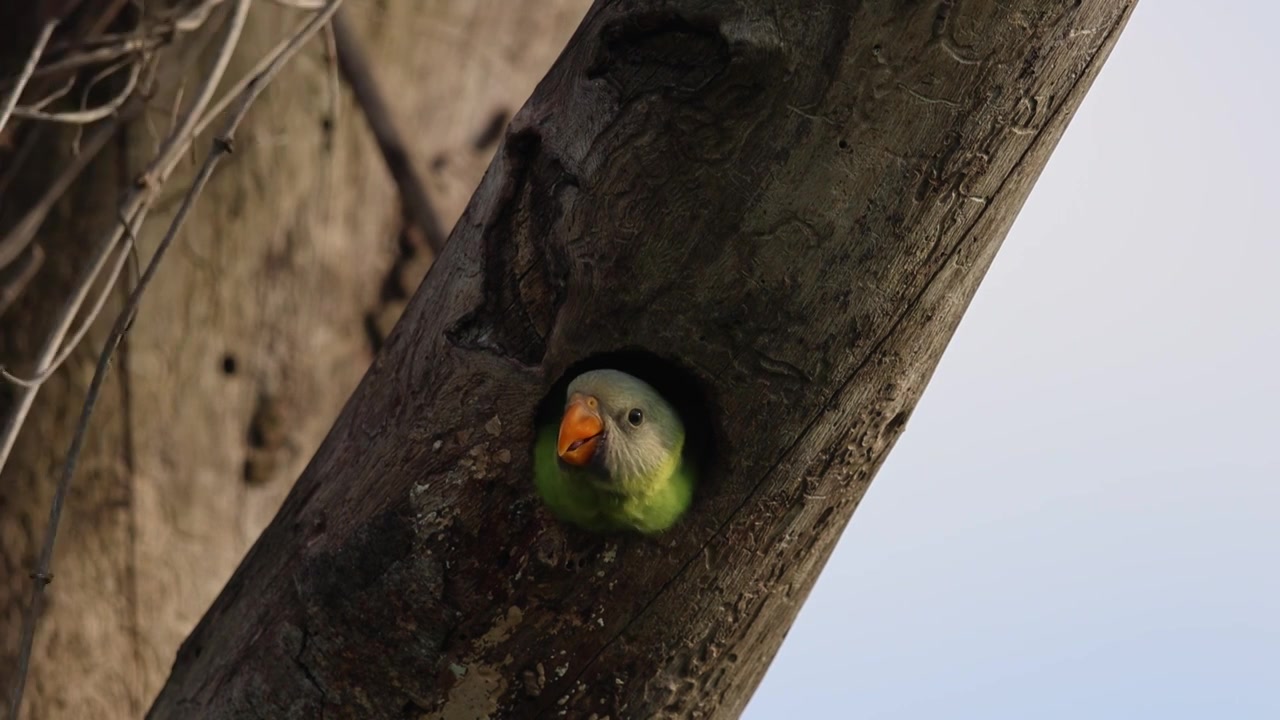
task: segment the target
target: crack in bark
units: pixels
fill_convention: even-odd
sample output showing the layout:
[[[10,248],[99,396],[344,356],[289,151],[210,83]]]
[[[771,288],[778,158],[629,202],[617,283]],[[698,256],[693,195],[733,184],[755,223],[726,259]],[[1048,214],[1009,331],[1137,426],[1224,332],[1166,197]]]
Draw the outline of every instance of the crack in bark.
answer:
[[[484,299],[480,306],[457,321],[444,333],[449,342],[460,348],[484,351],[533,367],[541,363],[567,285],[568,269],[557,227],[566,209],[562,195],[565,188],[577,188],[580,180],[559,161],[543,152],[542,137],[534,130],[522,130],[509,135],[502,151],[509,165],[500,208],[493,223],[485,228],[483,236],[485,275]]]
[[[300,647],[293,659],[295,666],[299,668],[308,684],[314,688],[319,695],[322,706],[327,702],[327,693],[325,687],[312,671],[304,656],[307,650],[311,635],[306,622],[301,622],[299,628],[301,634]]]

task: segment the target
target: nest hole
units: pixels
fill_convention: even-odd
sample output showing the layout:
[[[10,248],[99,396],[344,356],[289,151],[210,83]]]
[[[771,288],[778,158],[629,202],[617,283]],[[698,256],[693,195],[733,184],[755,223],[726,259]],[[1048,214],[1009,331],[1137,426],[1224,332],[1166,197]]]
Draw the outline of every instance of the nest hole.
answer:
[[[699,480],[695,496],[695,504],[718,475],[722,433],[714,394],[705,381],[682,361],[638,348],[624,348],[617,350],[593,354],[570,365],[552,385],[537,407],[534,419],[536,427],[557,423],[564,406],[568,387],[572,380],[586,372],[599,369],[614,369],[631,375],[649,384],[672,404],[686,429],[685,457],[695,464]]]

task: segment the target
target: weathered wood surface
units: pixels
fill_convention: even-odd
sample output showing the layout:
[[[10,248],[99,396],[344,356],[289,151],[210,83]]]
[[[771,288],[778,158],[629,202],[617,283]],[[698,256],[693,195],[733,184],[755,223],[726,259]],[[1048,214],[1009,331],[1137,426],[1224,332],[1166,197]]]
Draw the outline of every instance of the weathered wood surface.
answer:
[[[426,258],[399,254],[400,202],[359,112],[345,89],[332,119],[332,69],[320,40],[306,47],[249,114],[234,155],[221,167],[151,287],[107,383],[61,525],[48,604],[37,634],[23,720],[140,718],[164,683],[179,645],[207,609],[297,478],[372,359],[370,330],[391,323],[426,270]],[[459,216],[494,152],[497,137],[481,138],[496,115],[514,113],[548,69],[587,9],[587,0],[547,0],[515,6],[503,0],[352,2],[346,6],[429,190],[447,225]],[[105,332],[103,327],[41,391],[0,481],[0,701],[6,709],[19,630],[55,481]],[[126,143],[99,158],[39,234],[50,259],[0,325],[0,362],[24,373],[85,252],[79,251],[113,220],[117,195],[149,155],[169,119],[177,77],[163,86],[147,119],[131,125]],[[259,1],[227,78],[238,78],[304,18],[297,12]],[[60,164],[39,162],[0,199],[0,216],[11,221]],[[144,263],[165,229],[190,176],[190,168],[175,178],[139,240]],[[66,157],[72,134],[50,128],[43,151],[50,159]],[[188,100],[211,59],[207,51],[184,78]],[[185,36],[178,57],[206,45],[210,38]],[[0,24],[0,38],[26,27]],[[26,52],[29,39],[0,46]]]
[[[731,717],[743,709],[872,477],[900,433],[994,253],[1135,4],[1108,0],[775,3],[758,0],[598,2],[512,126],[445,251],[282,507],[184,647],[149,717],[368,717],[372,718]],[[692,370],[711,394],[720,442],[719,463],[685,524],[656,540],[589,536],[554,523],[535,500],[529,476],[533,409],[565,369],[585,356],[626,347],[647,348]]]

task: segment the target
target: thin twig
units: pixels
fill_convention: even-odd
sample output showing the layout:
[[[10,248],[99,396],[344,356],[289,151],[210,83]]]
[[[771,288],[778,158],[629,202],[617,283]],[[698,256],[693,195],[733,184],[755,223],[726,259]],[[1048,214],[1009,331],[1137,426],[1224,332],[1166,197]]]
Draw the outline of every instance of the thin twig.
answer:
[[[343,12],[338,12],[333,19],[333,28],[340,67],[357,101],[376,140],[385,162],[397,186],[405,212],[426,238],[431,250],[437,254],[443,249],[448,235],[428,198],[423,184],[414,168],[405,144],[383,99],[383,95],[361,48],[360,43]]]
[[[84,34],[85,38],[92,39],[103,33],[119,15],[131,0],[114,0],[112,4],[88,26],[87,30]]]
[[[4,130],[14,109],[18,103],[27,83],[33,75],[46,46],[58,24],[59,20],[55,18],[46,22],[39,34],[30,55],[9,96],[0,109],[0,133]]]
[[[136,252],[136,240],[132,231],[132,222],[125,225],[126,230],[125,237],[115,263],[110,270],[95,302],[76,331],[54,359],[44,370],[31,377],[25,378],[10,373],[4,366],[0,365],[0,378],[21,388],[35,389],[56,372],[75,350],[96,321],[107,301],[128,259]]]
[[[338,63],[338,51],[335,31],[332,22],[325,28],[324,37],[325,43],[324,60],[328,70],[330,114],[327,125],[329,138],[333,138],[339,125],[342,96],[342,86],[341,73]]]
[[[130,118],[142,109],[142,104],[138,103],[115,118],[108,120],[93,128],[86,142],[45,192],[27,211],[19,222],[4,236],[0,238],[0,267],[4,267],[21,253],[34,237],[57,202],[66,192],[72,183],[120,128],[122,122]]]
[[[201,116],[224,73],[244,27],[250,0],[236,0],[225,34],[217,51],[210,74],[206,77],[195,99],[177,126],[165,140],[150,164],[119,206],[117,217],[134,219],[140,225],[162,187],[195,137],[193,131],[197,118]],[[72,295],[63,306],[36,359],[34,373],[41,376],[58,354],[63,342],[79,310],[107,259],[124,234],[124,228],[117,221],[96,243],[85,270],[78,279]],[[38,386],[33,388],[19,387],[15,392],[11,411],[0,434],[0,471],[7,460],[21,428],[39,390]]]
[[[143,62],[136,62],[131,64],[129,77],[124,88],[111,100],[98,107],[85,110],[69,112],[48,112],[38,109],[16,108],[13,116],[29,119],[57,122],[67,124],[89,124],[101,120],[114,114],[128,99],[135,89],[143,67]]]
[[[74,76],[68,78],[66,82],[59,88],[40,100],[32,104],[29,109],[42,110],[54,102],[66,96],[74,86],[76,78]],[[13,111],[16,116],[26,108],[19,106]],[[123,67],[122,63],[121,65],[113,66],[114,68]]]
[[[8,165],[0,176],[0,197],[4,197],[9,187],[19,175],[23,167],[33,154],[38,146],[42,135],[50,125],[37,124],[39,125],[29,126],[18,149],[9,159]]]
[[[165,44],[165,38],[160,36],[148,36],[144,37],[131,37],[111,45],[75,54],[40,66],[33,74],[34,79],[59,74],[63,72],[101,63],[110,62],[128,56],[149,52]],[[4,82],[0,82],[0,87],[6,86]]]
[[[173,21],[173,30],[180,32],[188,32],[199,28],[206,22],[212,10],[225,1],[223,0],[204,0],[204,2],[194,6]]]
[[[89,95],[98,84],[114,74],[129,61],[122,61],[100,71],[89,79],[81,93],[80,106],[82,110],[88,107]],[[139,78],[144,71],[148,71],[148,81],[154,78],[154,56],[144,58],[134,65]],[[136,86],[138,82],[138,77],[130,79],[129,84]],[[121,93],[121,95],[127,97],[128,93]],[[147,87],[151,87],[151,83],[147,82]]]
[[[342,0],[330,0],[323,10],[316,13],[262,72],[248,84],[205,160],[164,236],[116,320],[98,360],[62,471],[51,508],[38,566],[34,574],[31,598],[24,621],[18,671],[11,706],[10,717],[16,720],[27,675],[36,622],[44,590],[51,579],[51,564],[57,529],[63,505],[87,432],[88,424],[113,356],[130,324],[143,294],[154,277],[160,263],[222,157],[232,152],[235,132],[252,104],[281,69],[314,34],[324,26],[341,5]],[[247,6],[247,0],[240,0],[240,5]]]
[[[191,32],[203,26],[213,8],[221,4],[226,0],[208,0],[183,11],[182,15],[150,24],[146,29],[139,31],[101,36],[102,32],[114,21],[126,5],[137,0],[113,0],[99,16],[89,17],[67,37],[49,44],[45,54],[57,56],[63,53],[72,53],[35,68],[32,79],[46,77],[130,55],[148,52],[173,41],[177,34]],[[0,82],[0,89],[7,89],[17,82],[12,78],[2,78]],[[70,6],[62,8],[64,17],[81,1],[76,0]]]
[[[34,638],[35,626],[40,614],[44,588],[52,581],[51,560],[57,525],[66,496],[67,467],[64,461],[64,476],[55,492],[37,570],[29,575],[34,581],[30,600],[24,618],[18,668],[12,691],[8,717],[12,720],[18,720],[27,675],[29,670],[31,649]],[[90,398],[95,398],[100,388],[99,376],[96,372],[89,390]],[[77,454],[83,441],[82,433],[78,431],[73,437],[72,448]],[[128,234],[132,239],[134,229],[130,224]],[[86,409],[93,400],[86,400]],[[85,420],[85,408],[80,416]]]
[[[210,102],[227,67],[244,26],[249,4],[248,0],[238,0],[232,21],[234,33],[229,33],[228,37],[234,35],[235,40],[225,45],[216,60],[213,71],[198,90],[191,109],[196,111],[187,111],[177,128],[172,130],[167,142],[162,145],[158,155],[168,158],[168,162],[164,167],[166,176],[180,162],[184,153],[196,136],[195,130],[199,119]]]
[[[100,0],[94,4],[95,9],[103,9],[102,14],[96,16],[91,12],[87,12],[79,17],[79,22],[73,22],[69,29],[64,25],[60,26],[62,37],[52,39],[45,51],[45,57],[60,57],[66,54],[68,50],[81,51],[100,45],[95,39],[116,17],[127,3],[140,0],[112,0],[113,4],[105,8]],[[62,18],[64,23],[74,15],[82,0],[74,0],[63,2],[44,0],[41,4],[45,13],[53,13]],[[67,72],[64,79],[68,86],[73,86],[76,80],[75,73]],[[38,86],[37,80],[41,78],[41,68],[37,67],[32,83],[29,88]],[[126,58],[123,63],[131,62],[132,58]],[[44,108],[38,104],[34,108],[39,110]],[[51,80],[60,81],[55,75]]]
[[[268,68],[278,54],[284,51],[292,40],[293,34],[275,45],[248,73],[243,76],[213,104],[196,125],[194,132],[196,136],[202,135],[212,124],[234,101],[238,99],[253,80]]]
[[[271,0],[274,4],[293,9],[300,10],[314,11],[319,10],[325,6],[324,0]]]
[[[0,277],[0,316],[4,313],[12,302],[17,298],[36,273],[43,262],[45,255],[43,250],[39,244],[32,244],[27,250],[13,265],[5,269],[5,274],[10,276],[6,279]],[[4,369],[0,367],[0,374]]]

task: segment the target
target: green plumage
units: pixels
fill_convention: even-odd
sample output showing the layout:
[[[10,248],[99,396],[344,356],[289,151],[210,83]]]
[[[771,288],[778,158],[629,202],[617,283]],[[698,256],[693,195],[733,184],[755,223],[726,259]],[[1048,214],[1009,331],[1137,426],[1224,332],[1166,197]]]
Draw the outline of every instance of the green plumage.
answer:
[[[650,534],[667,529],[681,517],[691,502],[694,484],[694,476],[690,463],[682,458],[668,477],[653,479],[648,493],[628,495],[601,489],[590,471],[565,466],[559,461],[556,451],[557,428],[550,427],[541,429],[535,448],[535,483],[544,501],[557,517],[591,531],[603,532],[631,529]]]
[[[619,371],[603,370],[583,374],[570,385],[569,392],[587,393],[599,399],[599,411],[606,424],[599,461],[591,467],[580,467],[563,462],[557,452],[558,427],[554,424],[539,427],[534,450],[534,474],[536,488],[547,506],[558,518],[590,531],[605,532],[631,529],[646,534],[658,533],[674,525],[691,505],[696,480],[694,466],[684,451],[685,430],[679,417],[669,404],[648,385]],[[642,408],[644,420],[639,427],[628,424],[625,418],[636,408]]]

